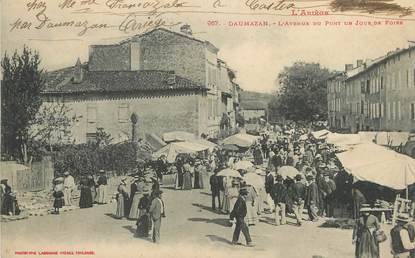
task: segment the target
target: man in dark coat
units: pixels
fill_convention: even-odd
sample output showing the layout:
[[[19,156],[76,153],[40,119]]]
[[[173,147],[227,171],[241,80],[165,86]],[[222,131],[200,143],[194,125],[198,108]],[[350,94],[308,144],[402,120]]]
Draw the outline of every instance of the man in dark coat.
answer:
[[[334,217],[334,213],[335,197],[336,186],[335,182],[331,179],[327,171],[324,175],[324,180],[322,184],[322,189],[324,197],[324,210],[327,218],[328,217]]]
[[[306,199],[305,203],[307,207],[310,220],[314,222],[318,221],[318,215],[319,195],[319,191],[313,175],[308,175],[307,177],[308,183]]]
[[[295,178],[296,182],[293,186],[293,208],[295,216],[297,220],[297,225],[301,227],[302,213],[303,215],[304,202],[306,194],[306,187],[302,181],[302,177],[299,173]]]
[[[275,207],[275,222],[277,226],[281,224],[282,225],[286,224],[286,208],[288,197],[288,192],[286,187],[283,183],[283,178],[281,175],[277,175],[276,180],[276,182],[273,187],[272,192],[272,197],[274,201]]]
[[[278,169],[282,166],[283,166],[283,156],[282,158],[281,154],[279,150],[272,158],[272,163],[275,169],[275,172],[279,170]]]
[[[254,246],[251,239],[248,226],[246,224],[244,218],[246,217],[247,213],[246,198],[248,194],[247,188],[243,188],[240,190],[240,194],[236,202],[230,215],[230,219],[232,220],[236,219],[236,224],[235,229],[233,235],[232,244],[238,244],[239,237],[241,230],[245,238],[247,246],[250,247]]]
[[[221,206],[220,199],[220,190],[221,188],[220,183],[220,179],[217,175],[217,172],[214,173],[216,174],[211,175],[210,179],[210,183],[212,195],[212,209],[215,210],[216,210],[216,197],[218,200],[218,206],[219,210]]]

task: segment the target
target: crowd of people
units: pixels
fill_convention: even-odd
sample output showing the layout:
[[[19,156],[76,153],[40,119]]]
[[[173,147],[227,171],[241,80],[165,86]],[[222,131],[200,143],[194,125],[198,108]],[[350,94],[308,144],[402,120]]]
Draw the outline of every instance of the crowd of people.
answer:
[[[108,180],[104,170],[100,170],[96,182],[92,174],[82,176],[79,183],[78,187],[76,186],[74,177],[70,173],[69,171],[65,171],[62,176],[58,176],[54,178],[53,183],[53,188],[52,195],[54,198],[53,207],[54,209],[53,214],[59,214],[60,209],[65,206],[75,206],[73,198],[74,191],[75,191],[77,187],[80,191],[79,202],[79,208],[88,208],[93,207],[93,203],[100,204],[106,204],[107,200],[107,188]]]

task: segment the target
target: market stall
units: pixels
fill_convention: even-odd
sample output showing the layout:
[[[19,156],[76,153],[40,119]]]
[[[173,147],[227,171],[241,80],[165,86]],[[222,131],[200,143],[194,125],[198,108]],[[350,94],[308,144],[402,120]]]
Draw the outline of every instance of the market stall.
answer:
[[[370,143],[364,143],[352,147],[350,150],[342,153],[336,154],[346,171],[352,175],[356,181],[363,181],[372,183],[392,189],[397,191],[406,189],[406,196],[408,200],[408,186],[415,183],[415,159],[398,153],[385,147]],[[371,210],[374,214],[378,213],[381,221],[385,221],[385,217],[389,217],[393,216],[397,213],[396,204],[392,206],[383,200],[376,200],[374,207]],[[399,195],[395,199],[401,199]]]
[[[234,145],[245,148],[249,147],[253,145],[258,141],[259,138],[260,137],[247,134],[240,133],[231,136],[225,139],[224,139],[222,143],[226,145],[229,144]]]
[[[167,156],[167,161],[172,164],[175,160],[177,155],[182,153],[189,154],[200,154],[200,153],[208,150],[209,146],[198,144],[200,143],[192,142],[174,142],[169,144],[153,154],[153,158],[157,159],[158,158],[163,155]]]

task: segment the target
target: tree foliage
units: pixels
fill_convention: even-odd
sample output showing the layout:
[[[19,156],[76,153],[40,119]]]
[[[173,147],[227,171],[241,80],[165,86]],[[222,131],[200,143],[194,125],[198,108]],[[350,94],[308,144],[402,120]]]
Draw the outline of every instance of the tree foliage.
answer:
[[[296,62],[292,66],[283,68],[285,69],[278,75],[277,82],[279,86],[278,92],[269,104],[270,113],[274,121],[277,117],[295,121],[313,121],[326,119],[327,115],[327,108],[326,81],[329,76],[330,78],[331,73],[328,69],[322,68],[319,64],[315,63]]]
[[[38,53],[24,46],[22,53],[15,52],[11,57],[5,54],[1,62],[3,73],[3,78],[1,90],[1,120],[2,126],[1,130],[2,142],[2,152],[10,156],[20,160],[26,163],[30,154],[28,149],[29,133],[29,129],[42,103],[41,92],[44,85],[43,71],[39,68],[41,60]]]
[[[33,121],[31,129],[29,132],[29,143],[36,141],[43,145],[49,147],[49,151],[53,151],[53,145],[58,144],[66,144],[71,143],[72,139],[71,131],[70,129],[72,125],[78,118],[77,116],[70,117],[69,114],[71,110],[68,106],[63,103],[55,102],[42,105],[35,117]]]

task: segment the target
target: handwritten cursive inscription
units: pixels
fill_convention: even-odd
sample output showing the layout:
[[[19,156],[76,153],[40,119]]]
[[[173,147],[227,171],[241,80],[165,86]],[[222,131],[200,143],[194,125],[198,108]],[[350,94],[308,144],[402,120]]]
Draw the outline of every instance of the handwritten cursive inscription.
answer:
[[[127,0],[107,0],[105,4],[110,10],[118,10],[122,9],[127,10],[142,10],[147,11],[149,15],[155,15],[163,10],[172,9],[176,9],[188,7],[187,2],[176,0],[163,1],[159,0],[152,0],[140,2],[138,1],[130,2]]]
[[[288,10],[294,8],[295,4],[291,2],[287,2],[286,0],[281,0],[269,3],[270,2],[263,2],[260,0],[246,0],[245,5],[250,8],[248,9],[254,10],[258,10],[277,11]]]
[[[159,27],[172,27],[181,24],[181,22],[168,22],[162,18],[160,14],[156,16],[150,16],[149,15],[148,20],[144,21],[138,20],[136,15],[133,14],[129,14],[120,24],[118,27],[119,30],[125,33],[135,32],[136,33],[138,32],[143,33]]]

